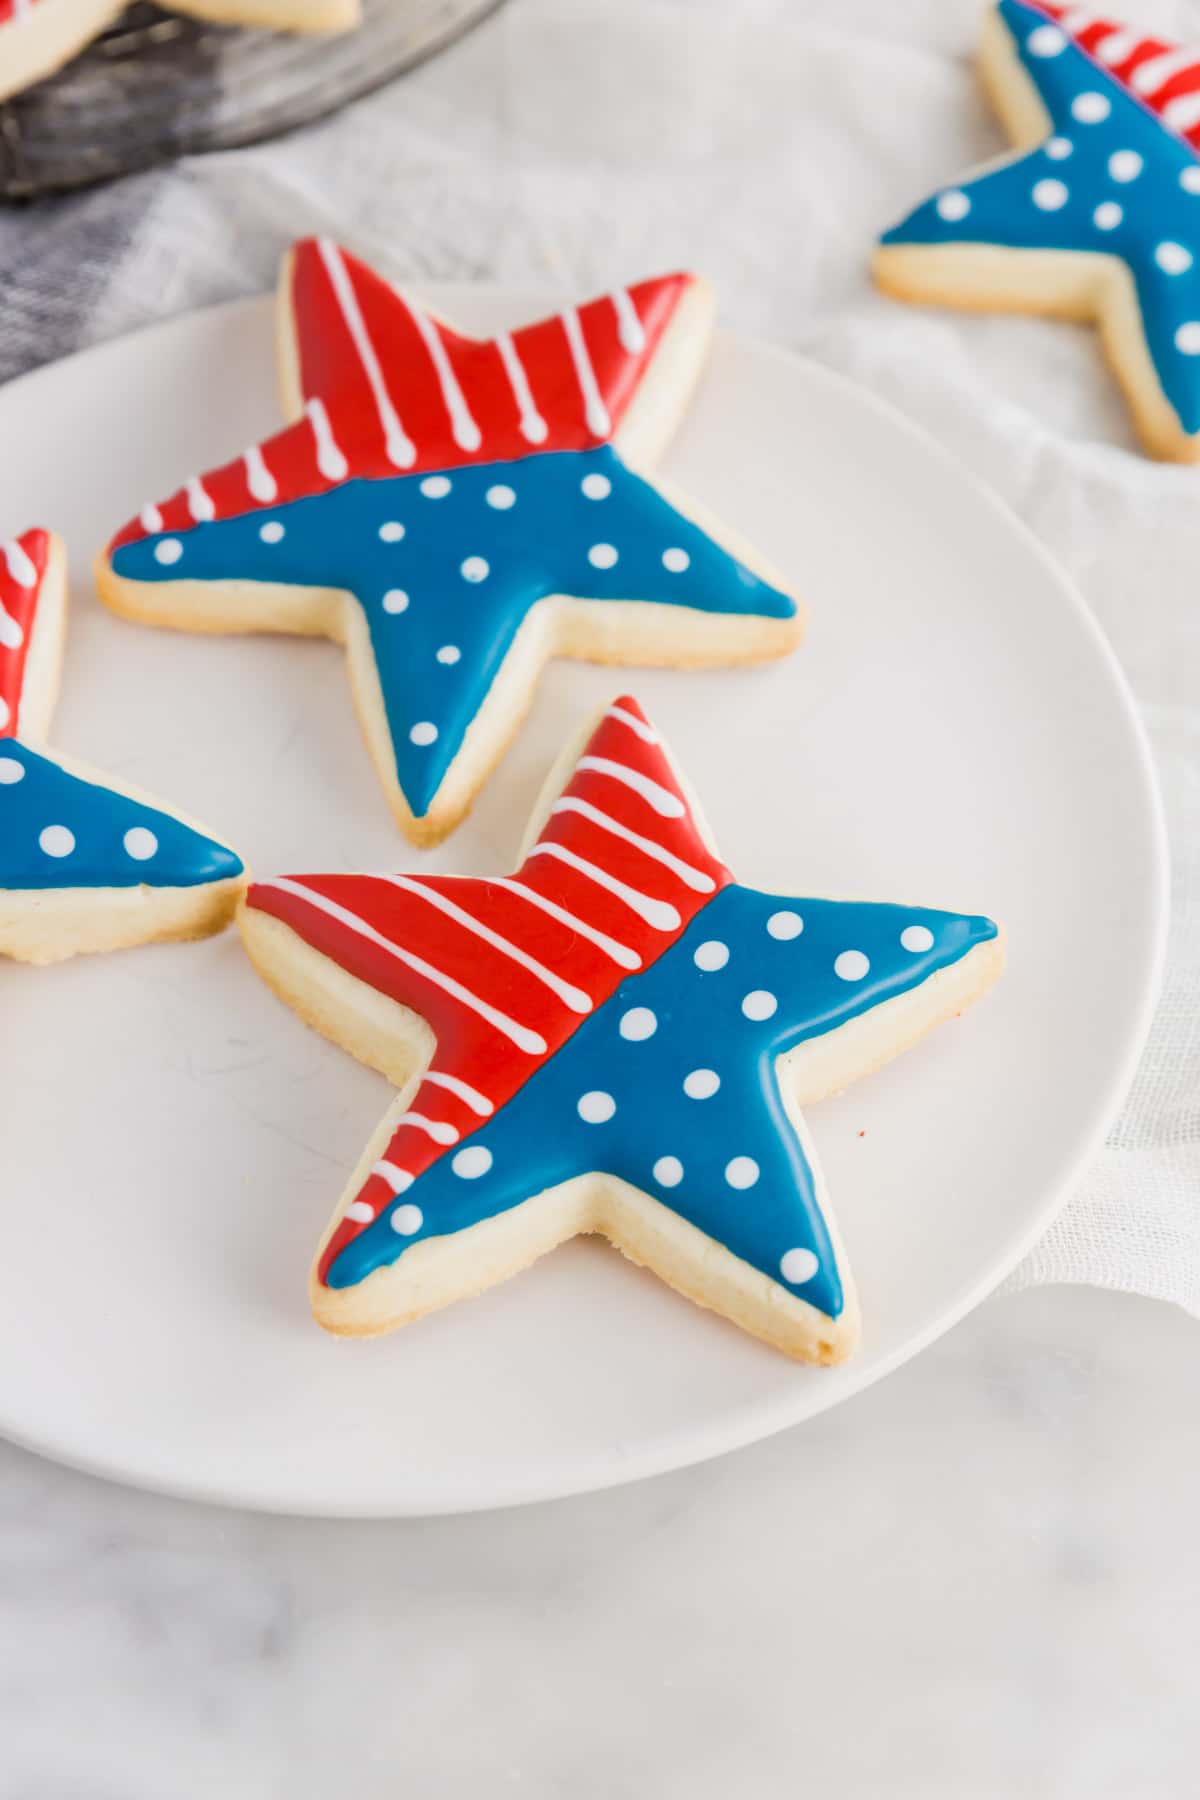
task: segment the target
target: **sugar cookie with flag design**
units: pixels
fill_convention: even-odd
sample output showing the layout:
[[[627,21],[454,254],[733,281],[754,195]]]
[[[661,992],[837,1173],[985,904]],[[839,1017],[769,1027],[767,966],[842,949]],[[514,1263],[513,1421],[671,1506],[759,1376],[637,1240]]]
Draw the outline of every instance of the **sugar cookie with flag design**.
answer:
[[[438,842],[462,817],[523,716],[543,662],[555,653],[606,662],[702,666],[749,662],[786,653],[800,638],[798,605],[747,547],[647,474],[677,422],[709,345],[713,306],[707,285],[687,274],[646,281],[485,341],[462,336],[327,239],[301,242],[285,262],[279,295],[286,430],[141,512],[98,561],[99,590],[113,608],[137,620],[201,631],[276,630],[327,635],[345,644],[355,701],[376,768],[400,825],[416,843]]]
[[[342,1197],[313,1269],[311,1297],[318,1322],[339,1335],[379,1334],[504,1279],[573,1234],[596,1231],[686,1295],[799,1359],[836,1363],[853,1350],[859,1325],[855,1294],[799,1107],[847,1086],[975,999],[1001,972],[1003,939],[990,919],[916,907],[775,895],[740,885],[724,865],[673,761],[634,699],[614,702],[558,763],[536,812],[520,868],[511,876],[308,874],[252,884],[238,918],[249,954],[270,985],[308,1021],[401,1088]]]
[[[1200,461],[1200,47],[1184,48],[1081,6],[1001,0],[986,17],[979,58],[984,85],[1016,150],[938,191],[883,237],[873,265],[879,285],[898,298],[988,310],[1021,310],[1096,323],[1147,450],[1166,459]]]
[[[124,11],[129,0],[0,0],[0,102],[49,75],[96,37]],[[159,0],[166,9],[220,23],[254,25],[285,31],[339,31],[354,25],[360,17],[360,0]]]
[[[243,864],[234,853],[174,812],[50,749],[44,743],[58,683],[67,595],[65,550],[58,538],[40,529],[0,545],[0,955],[45,964],[82,952],[111,949],[157,939],[199,937],[227,924],[246,879]]]

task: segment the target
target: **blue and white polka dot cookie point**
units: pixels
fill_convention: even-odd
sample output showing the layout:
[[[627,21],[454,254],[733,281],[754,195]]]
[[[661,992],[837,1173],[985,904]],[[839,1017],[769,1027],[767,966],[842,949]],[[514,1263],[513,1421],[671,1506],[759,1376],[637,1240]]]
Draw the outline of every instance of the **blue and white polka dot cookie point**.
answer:
[[[48,723],[43,695],[35,707],[27,690],[30,667],[44,666],[45,644],[59,641],[66,603],[66,553],[53,534],[37,529],[0,547],[0,955],[36,963],[173,936],[201,935],[220,928],[231,916],[245,872],[238,856],[168,810],[109,785],[102,776],[84,772],[40,741]],[[33,728],[32,712],[38,717],[36,749],[23,733]],[[169,546],[165,563],[179,560]]]
[[[1032,148],[1023,134],[1017,154],[991,163],[956,186],[942,188],[884,236],[875,263],[880,284],[901,298],[984,308],[1000,292],[1006,306],[1093,317],[1104,326],[1104,341],[1130,399],[1140,434],[1153,454],[1185,461],[1200,460],[1200,372],[1193,328],[1200,315],[1200,59],[1126,24],[1056,0],[997,0],[985,26],[981,62],[1006,119],[1045,117],[1050,129]]]

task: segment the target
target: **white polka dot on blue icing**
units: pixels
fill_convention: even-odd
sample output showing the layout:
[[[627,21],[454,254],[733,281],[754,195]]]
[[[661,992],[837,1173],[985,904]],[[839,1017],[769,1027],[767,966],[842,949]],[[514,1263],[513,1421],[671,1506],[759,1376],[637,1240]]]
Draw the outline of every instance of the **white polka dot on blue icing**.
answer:
[[[703,972],[714,972],[720,970],[728,963],[730,953],[727,945],[719,940],[707,940],[698,946],[693,957],[695,965]]]
[[[386,543],[393,543],[401,541],[405,535],[405,526],[398,521],[390,520],[381,524],[378,533],[380,540]]]
[[[605,543],[598,543],[591,546],[587,553],[588,561],[597,569],[606,570],[614,566],[618,560],[618,551],[613,545]]]
[[[0,785],[13,785],[22,780],[25,775],[24,765],[16,759],[8,756],[0,756]]]
[[[778,1002],[774,994],[766,990],[758,989],[747,993],[742,1000],[741,1009],[745,1017],[753,1021],[762,1021],[772,1016],[777,1009]]]
[[[156,560],[161,564],[169,566],[179,561],[183,554],[183,546],[178,538],[169,537],[163,539],[155,546],[153,554]]]
[[[382,603],[384,611],[393,615],[401,613],[409,607],[409,596],[404,590],[392,589],[384,594]]]
[[[44,854],[56,858],[62,858],[70,855],[76,847],[76,838],[68,827],[56,823],[44,827],[39,835],[39,845]]]
[[[595,471],[584,476],[581,482],[581,491],[586,498],[596,501],[602,500],[610,495],[612,487],[611,479]]]
[[[700,1068],[691,1071],[684,1079],[683,1090],[690,1099],[701,1100],[711,1098],[720,1088],[720,1078],[714,1070],[706,1068]]]
[[[1112,110],[1110,101],[1104,94],[1090,90],[1078,94],[1071,103],[1071,111],[1074,118],[1081,123],[1090,124],[1100,123],[1108,117]]]
[[[464,1179],[476,1179],[484,1175],[491,1169],[493,1160],[491,1152],[484,1145],[466,1145],[456,1153],[451,1162],[452,1172]]]
[[[857,948],[841,952],[834,961],[834,972],[840,979],[850,982],[856,982],[865,978],[870,968],[869,958]]]
[[[281,521],[275,520],[269,520],[260,527],[259,536],[262,542],[269,545],[278,544],[285,537],[285,528]]]
[[[767,930],[770,936],[781,941],[789,941],[800,935],[803,930],[803,919],[798,913],[789,909],[783,909],[772,914],[767,921]]]
[[[1144,160],[1140,153],[1130,149],[1124,149],[1114,152],[1108,159],[1108,172],[1114,180],[1123,183],[1131,182],[1139,176],[1144,166]]]
[[[436,653],[436,660],[441,664],[449,666],[458,663],[461,657],[461,650],[457,645],[447,644],[440,647]]]
[[[432,499],[443,498],[451,492],[451,480],[443,475],[435,475],[426,478],[420,482],[420,491],[426,497]]]
[[[1026,48],[1032,56],[1042,59],[1056,56],[1066,49],[1068,40],[1065,34],[1057,26],[1046,24],[1037,26],[1030,34],[1026,41]]]
[[[1069,198],[1069,191],[1065,183],[1055,178],[1048,177],[1036,182],[1032,190],[1033,203],[1041,210],[1054,211],[1061,209]]]
[[[817,1272],[819,1265],[817,1257],[810,1249],[797,1247],[786,1251],[780,1262],[780,1270],[785,1281],[794,1286],[803,1285],[810,1281]]]
[[[675,1187],[681,1182],[684,1172],[683,1165],[679,1158],[672,1155],[666,1155],[659,1158],[653,1165],[653,1175],[656,1182],[663,1187]]]
[[[411,1236],[420,1230],[423,1223],[423,1213],[415,1203],[404,1203],[394,1209],[390,1217],[391,1228],[399,1235]]]
[[[134,860],[145,861],[154,858],[160,845],[157,836],[149,828],[138,826],[129,828],[124,835],[123,842],[126,853]]]
[[[629,1041],[642,1041],[652,1036],[657,1028],[657,1017],[651,1008],[642,1006],[629,1009],[622,1015],[619,1025],[620,1036]]]
[[[592,1090],[582,1095],[577,1103],[578,1116],[585,1122],[594,1124],[605,1123],[612,1119],[616,1111],[616,1102],[611,1094],[602,1090]]]
[[[726,1166],[724,1173],[726,1182],[735,1189],[742,1190],[752,1187],[759,1179],[760,1171],[759,1166],[754,1159],[746,1155],[740,1155],[732,1158]]]
[[[1052,160],[1057,161],[1066,160],[1073,152],[1074,146],[1070,139],[1056,135],[1048,140],[1044,148],[1046,156]]]
[[[489,564],[482,556],[474,555],[466,557],[461,565],[460,571],[464,579],[473,583],[481,582],[487,577],[490,571]]]
[[[1174,339],[1175,345],[1182,353],[1190,356],[1200,354],[1200,321],[1187,321],[1177,328]]]
[[[515,490],[507,484],[495,484],[488,488],[485,496],[487,504],[494,509],[503,511],[511,509],[516,500]]]
[[[921,925],[910,925],[901,932],[900,941],[902,948],[911,953],[924,953],[931,949],[934,943],[934,934],[928,927]]]
[[[1111,200],[1102,202],[1093,210],[1093,221],[1098,228],[1105,231],[1114,230],[1122,221],[1124,216],[1122,207],[1116,202]]]
[[[662,553],[662,562],[667,571],[673,573],[681,573],[686,571],[690,565],[690,555],[680,547],[670,547]]]
[[[435,742],[438,736],[438,731],[436,725],[429,721],[421,721],[414,724],[410,729],[409,736],[411,742],[418,747],[425,747]]]
[[[965,218],[970,211],[971,204],[969,196],[961,190],[955,189],[946,191],[937,196],[936,209],[940,217],[948,222],[958,222]]]
[[[1179,185],[1188,193],[1194,195],[1200,194],[1200,163],[1192,163],[1185,166],[1179,173]]]
[[[1184,273],[1192,267],[1194,258],[1191,251],[1177,241],[1165,240],[1156,245],[1154,253],[1156,263],[1166,274],[1177,275]]]

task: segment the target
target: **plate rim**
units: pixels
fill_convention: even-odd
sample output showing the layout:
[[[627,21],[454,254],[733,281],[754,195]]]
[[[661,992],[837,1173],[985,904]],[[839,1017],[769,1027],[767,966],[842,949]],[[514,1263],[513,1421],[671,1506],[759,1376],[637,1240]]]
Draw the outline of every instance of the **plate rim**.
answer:
[[[0,1402],[0,1437],[18,1447],[85,1475],[174,1499],[259,1514],[318,1519],[422,1518],[494,1511],[597,1492],[715,1459],[813,1419],[866,1391],[921,1354],[996,1290],[1048,1228],[1096,1153],[1131,1084],[1147,1040],[1163,982],[1170,916],[1170,853],[1164,801],[1148,731],[1130,682],[1104,629],[1074,582],[1042,542],[1001,496],[925,427],[862,383],[802,353],[748,332],[720,330],[719,338],[788,367],[889,424],[952,474],[1032,553],[1097,656],[1112,705],[1123,726],[1144,812],[1149,861],[1140,999],[1122,1053],[1089,1109],[1088,1119],[1046,1183],[1042,1201],[1014,1232],[1005,1249],[920,1328],[879,1359],[846,1367],[837,1390],[814,1404],[810,1387],[796,1389],[803,1403],[777,1398],[686,1431],[686,1443],[668,1431],[638,1450],[607,1453],[603,1468],[581,1459],[568,1479],[505,1480],[489,1498],[353,1501],[335,1485],[302,1498],[261,1484],[232,1498],[228,1483],[168,1476],[140,1468],[127,1457],[77,1453],[62,1447],[52,1435],[9,1424]],[[201,320],[263,312],[271,297],[261,293],[188,310],[79,349],[24,373],[0,387],[0,413],[13,395],[71,368],[186,329]],[[412,285],[439,309],[483,293],[516,310],[541,305],[553,289],[508,282],[417,282]]]

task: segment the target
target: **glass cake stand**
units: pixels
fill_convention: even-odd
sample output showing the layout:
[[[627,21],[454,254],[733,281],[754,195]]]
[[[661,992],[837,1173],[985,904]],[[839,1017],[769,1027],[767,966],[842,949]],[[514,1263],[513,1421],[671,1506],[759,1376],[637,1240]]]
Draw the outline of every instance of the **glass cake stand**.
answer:
[[[294,35],[215,25],[174,15],[150,4],[132,4],[116,23],[57,74],[0,106],[0,197],[16,200],[99,182],[183,153],[242,145],[300,126],[379,86],[445,46],[496,7],[503,0],[364,0],[364,19],[357,30],[335,37]]]

